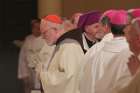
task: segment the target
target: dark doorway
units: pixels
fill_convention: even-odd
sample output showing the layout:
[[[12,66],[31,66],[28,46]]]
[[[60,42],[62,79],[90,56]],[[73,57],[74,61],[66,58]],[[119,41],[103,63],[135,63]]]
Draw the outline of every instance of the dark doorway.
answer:
[[[0,38],[0,74],[1,72],[0,79],[0,89],[1,93],[22,93],[22,92],[19,81],[17,79],[17,72],[18,58],[19,48],[18,48],[13,44],[13,40],[17,40],[17,39],[21,40],[24,39],[25,36],[30,33],[30,20],[37,17],[37,0],[1,0],[0,7],[0,28],[0,33],[1,31]]]

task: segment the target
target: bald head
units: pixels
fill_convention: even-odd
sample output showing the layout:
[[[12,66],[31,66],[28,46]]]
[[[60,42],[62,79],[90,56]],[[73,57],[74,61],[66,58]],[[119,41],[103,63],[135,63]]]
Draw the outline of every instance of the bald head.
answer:
[[[140,33],[140,17],[136,17],[138,18],[133,19],[131,23],[138,33],[139,35]]]
[[[125,30],[125,35],[129,44],[130,48],[130,49],[134,54],[139,55],[140,53],[140,18],[135,18],[137,19],[133,19],[131,23],[132,24],[128,26]]]

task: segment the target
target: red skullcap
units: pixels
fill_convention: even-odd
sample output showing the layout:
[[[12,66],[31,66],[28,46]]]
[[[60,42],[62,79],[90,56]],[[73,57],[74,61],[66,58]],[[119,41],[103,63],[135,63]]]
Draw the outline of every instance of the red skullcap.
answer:
[[[113,10],[108,10],[103,13],[102,18],[105,16],[106,16],[111,20],[116,11],[117,10],[115,10],[111,9]]]
[[[52,23],[62,24],[62,21],[60,17],[56,15],[49,15],[42,18],[44,20],[54,22]]]
[[[126,11],[125,10],[121,10],[116,12],[115,13],[112,18],[111,21],[112,24],[121,25],[126,25],[128,22],[128,16]]]

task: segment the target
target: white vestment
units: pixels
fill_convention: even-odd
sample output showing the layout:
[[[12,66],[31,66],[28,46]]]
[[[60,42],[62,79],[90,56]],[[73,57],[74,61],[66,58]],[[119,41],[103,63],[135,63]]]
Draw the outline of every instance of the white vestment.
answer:
[[[35,63],[32,61],[34,56],[35,55],[39,54],[42,49],[46,44],[45,40],[44,39],[43,40],[41,36],[39,37],[32,36],[32,39],[31,39],[26,42],[25,42],[27,46],[26,48],[27,50],[27,54],[28,66],[31,68],[35,68],[35,67],[37,63]]]
[[[112,33],[109,33],[105,35],[102,40],[94,45],[88,50],[87,51],[85,55],[83,60],[84,62],[85,63],[90,62],[93,57],[94,57],[95,53],[96,53],[101,50],[104,46],[105,43],[113,39],[113,37]]]
[[[40,75],[43,87],[45,93],[79,93],[79,74],[81,67],[81,60],[84,55],[83,51],[79,43],[76,41],[72,39],[64,39],[60,44],[56,46],[54,54],[53,54],[48,66],[43,68]]]
[[[113,58],[105,69],[104,72],[103,76],[100,78],[101,79],[97,81],[95,87],[95,93],[113,93],[111,92],[115,89],[117,90],[122,88],[128,85],[132,78],[132,76],[129,70],[128,65],[129,59],[132,55],[133,54],[129,49],[128,47],[127,49],[126,49],[122,51]]]
[[[128,49],[128,44],[125,38],[126,37],[117,37],[113,38],[111,41],[105,42],[104,43],[103,48],[102,48],[97,52],[93,55],[92,54],[92,58],[88,61],[90,62],[87,62],[84,68],[83,76],[81,80],[80,87],[80,92],[83,93],[97,93],[95,92],[96,90],[96,86],[98,83],[98,81],[102,79],[105,73],[107,68],[109,67],[111,63],[115,61],[115,60],[112,59],[116,57],[115,56],[119,54],[122,50],[127,49]],[[112,77],[114,76],[110,77],[110,78],[114,78]]]
[[[26,50],[24,46],[22,46],[20,52],[19,57],[18,70],[18,79],[23,79],[30,76],[30,71],[28,65],[28,63],[26,57]]]
[[[52,56],[55,48],[55,45],[51,46],[50,46],[46,43],[43,47],[40,52],[32,56],[32,59],[33,63],[36,63],[36,67],[35,68],[38,78],[39,78],[38,74],[39,76],[41,72],[43,68],[43,67],[47,67]]]
[[[127,86],[123,88],[118,90],[114,89],[115,90],[111,93],[140,93],[140,67],[137,72],[131,81]],[[140,60],[140,57],[137,58]]]
[[[19,65],[18,76],[19,78],[24,77],[28,75],[32,81],[33,85],[33,88],[38,89],[40,88],[40,81],[37,79],[35,71],[33,68],[35,68],[36,63],[35,65],[32,61],[32,56],[40,52],[40,51],[45,44],[45,41],[40,37],[36,37],[32,35],[28,35],[30,36],[27,36],[23,45],[21,49],[21,51],[19,59]]]
[[[91,62],[91,61],[95,54],[96,53],[101,50],[104,46],[105,43],[112,40],[113,38],[113,37],[112,33],[109,33],[105,35],[101,41],[95,44],[90,48],[89,48],[84,56],[82,62],[83,60],[82,64],[83,63],[82,67],[83,65],[81,72],[81,77],[82,77],[84,73],[83,74],[83,70],[84,68],[86,63]]]
[[[28,47],[30,44],[31,43],[27,43],[33,40],[32,39],[36,38],[32,35],[28,35],[30,36],[27,36],[22,47],[21,48],[19,56],[19,60],[18,69],[18,77],[19,79],[22,78],[30,76],[30,71],[29,70],[27,58],[27,55],[28,51],[27,53]]]

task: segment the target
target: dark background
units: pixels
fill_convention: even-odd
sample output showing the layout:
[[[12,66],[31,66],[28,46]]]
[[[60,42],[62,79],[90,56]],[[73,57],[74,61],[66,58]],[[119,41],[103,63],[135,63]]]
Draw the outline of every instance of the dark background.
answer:
[[[22,90],[21,83],[17,78],[17,72],[18,58],[19,48],[18,48],[12,43],[13,41],[18,39],[23,40],[25,36],[29,34],[30,32],[30,20],[37,17],[37,1],[35,0],[1,0],[0,7],[0,93],[22,93]]]

